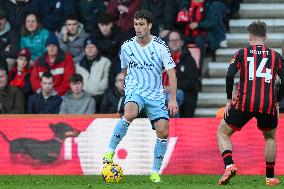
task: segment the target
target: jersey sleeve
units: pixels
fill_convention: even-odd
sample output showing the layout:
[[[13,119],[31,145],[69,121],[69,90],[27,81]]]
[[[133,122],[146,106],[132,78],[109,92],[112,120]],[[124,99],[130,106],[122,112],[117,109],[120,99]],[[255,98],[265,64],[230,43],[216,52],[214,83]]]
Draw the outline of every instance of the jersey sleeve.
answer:
[[[163,45],[161,49],[161,58],[164,68],[167,70],[171,69],[175,67],[175,64],[172,58],[169,48],[165,45]]]
[[[235,75],[238,71],[240,64],[240,59],[241,61],[240,55],[241,57],[241,51],[239,50],[240,51],[236,52],[233,58],[230,63],[226,76],[226,87],[227,99],[232,99],[232,94],[234,82],[234,77]]]
[[[126,57],[126,53],[124,47],[123,49],[124,45],[123,47],[122,45],[120,53],[121,67],[122,69],[126,69],[128,67]]]

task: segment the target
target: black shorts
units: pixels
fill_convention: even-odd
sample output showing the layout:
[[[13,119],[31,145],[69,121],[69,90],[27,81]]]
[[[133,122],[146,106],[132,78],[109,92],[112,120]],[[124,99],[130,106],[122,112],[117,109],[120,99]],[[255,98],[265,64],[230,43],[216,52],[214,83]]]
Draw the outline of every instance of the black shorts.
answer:
[[[235,106],[233,106],[229,111],[229,116],[228,116],[225,118],[224,119],[227,124],[232,128],[237,131],[241,130],[244,125],[250,120],[254,117],[257,119],[257,126],[260,130],[264,131],[268,131],[273,129],[277,127],[278,123],[278,119],[277,115],[267,114],[255,112],[245,112],[235,109]]]

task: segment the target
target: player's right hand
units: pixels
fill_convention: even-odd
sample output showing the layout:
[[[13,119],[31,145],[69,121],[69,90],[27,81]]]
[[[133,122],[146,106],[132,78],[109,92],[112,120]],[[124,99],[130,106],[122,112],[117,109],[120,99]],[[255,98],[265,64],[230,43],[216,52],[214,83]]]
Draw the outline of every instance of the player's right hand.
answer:
[[[173,100],[172,102],[171,99],[168,103],[168,109],[170,113],[170,117],[171,115],[173,117],[178,111],[178,107],[177,102]]]
[[[224,113],[224,117],[225,119],[228,115],[229,117],[229,110],[232,106],[233,104],[232,99],[228,99],[226,105]]]

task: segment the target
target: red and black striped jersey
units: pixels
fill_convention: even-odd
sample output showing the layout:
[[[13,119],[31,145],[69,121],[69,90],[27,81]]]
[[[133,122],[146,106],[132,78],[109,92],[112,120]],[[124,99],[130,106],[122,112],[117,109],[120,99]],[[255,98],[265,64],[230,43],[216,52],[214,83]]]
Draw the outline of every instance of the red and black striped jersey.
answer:
[[[238,93],[236,98],[234,102],[235,108],[243,111],[256,112],[270,114],[275,114],[276,110],[276,106],[275,103],[277,99],[275,94],[274,85],[277,74],[284,82],[284,68],[282,67],[283,59],[281,55],[275,51],[263,45],[253,45],[246,48],[237,51],[232,60],[228,69],[226,80],[226,86],[227,98],[230,99],[232,98],[232,93],[234,80],[234,76],[239,70],[240,76],[240,80],[238,88]],[[279,90],[279,93],[283,93],[283,90]],[[283,97],[283,94],[280,94],[279,97]]]

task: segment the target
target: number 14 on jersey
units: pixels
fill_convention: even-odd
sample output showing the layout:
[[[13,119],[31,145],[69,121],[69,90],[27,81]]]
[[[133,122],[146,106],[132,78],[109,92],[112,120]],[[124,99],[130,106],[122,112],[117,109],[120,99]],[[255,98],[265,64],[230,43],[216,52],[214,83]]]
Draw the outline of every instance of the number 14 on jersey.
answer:
[[[254,80],[255,76],[258,77],[264,77],[266,83],[270,83],[270,82],[272,78],[271,69],[265,68],[265,64],[266,65],[268,58],[263,58],[260,63],[260,64],[256,70],[256,73],[255,70],[255,58],[253,57],[247,57],[247,61],[249,62],[249,80]],[[262,72],[264,68],[266,69],[265,70],[265,72]]]

